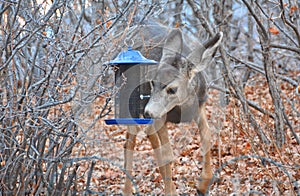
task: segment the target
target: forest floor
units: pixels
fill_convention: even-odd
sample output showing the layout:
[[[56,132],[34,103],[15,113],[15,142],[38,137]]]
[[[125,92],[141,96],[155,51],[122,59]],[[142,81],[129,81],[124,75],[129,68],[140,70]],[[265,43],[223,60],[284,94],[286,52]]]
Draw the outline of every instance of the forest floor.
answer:
[[[221,107],[218,100],[219,95],[216,90],[210,90],[206,108],[210,126],[213,133],[212,148],[212,160],[214,175],[214,181],[210,189],[210,195],[299,195],[300,185],[300,146],[290,130],[286,126],[285,143],[280,149],[276,146],[273,138],[274,134],[274,123],[270,116],[261,113],[255,109],[251,109],[256,119],[271,142],[270,144],[264,144],[259,138],[256,130],[248,123],[243,114],[241,104],[235,99],[230,96],[228,105]],[[86,134],[85,147],[79,146],[73,156],[93,156],[96,160],[89,187],[92,193],[100,193],[106,195],[116,195],[121,194],[125,175],[123,169],[123,146],[125,142],[126,126],[106,126],[102,118],[96,125],[94,131]],[[169,123],[168,128],[171,142],[174,149],[175,158],[173,170],[173,177],[179,195],[196,195],[195,184],[199,178],[201,171],[201,142],[196,123],[173,124]],[[150,143],[142,130],[137,137],[137,144],[135,150],[133,168],[133,180],[135,187],[135,192],[144,195],[163,195],[164,186],[155,161]],[[266,81],[263,77],[256,75],[249,80],[244,92],[247,99],[256,102],[261,107],[272,112],[273,106]],[[293,86],[285,82],[280,83],[281,94],[285,103],[285,110],[297,136],[300,137],[300,119],[299,115],[300,109],[300,100]],[[83,162],[79,168],[82,178],[80,182],[84,186],[86,177],[91,169],[90,162]],[[96,105],[102,105],[104,100],[100,97],[94,108],[94,113],[98,110]],[[296,78],[300,71],[291,74]]]

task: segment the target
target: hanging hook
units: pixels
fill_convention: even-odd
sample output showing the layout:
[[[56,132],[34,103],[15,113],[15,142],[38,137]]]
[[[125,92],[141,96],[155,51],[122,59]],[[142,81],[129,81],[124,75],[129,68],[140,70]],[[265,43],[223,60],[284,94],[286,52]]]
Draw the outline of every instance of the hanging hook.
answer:
[[[127,50],[131,49],[134,44],[134,43],[133,39],[129,39],[125,38],[124,42],[125,46],[129,49]]]

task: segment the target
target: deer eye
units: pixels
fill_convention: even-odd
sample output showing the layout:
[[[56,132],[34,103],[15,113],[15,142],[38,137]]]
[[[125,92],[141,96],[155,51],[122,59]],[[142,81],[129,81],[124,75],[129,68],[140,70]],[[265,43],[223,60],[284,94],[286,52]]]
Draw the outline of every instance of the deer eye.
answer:
[[[172,87],[174,88],[168,88],[167,90],[167,94],[176,94],[177,90],[177,87]]]

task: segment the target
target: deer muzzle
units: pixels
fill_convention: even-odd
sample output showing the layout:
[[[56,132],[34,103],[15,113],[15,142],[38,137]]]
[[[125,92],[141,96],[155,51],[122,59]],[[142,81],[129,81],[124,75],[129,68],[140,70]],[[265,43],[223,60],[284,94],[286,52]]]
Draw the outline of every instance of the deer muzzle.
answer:
[[[153,118],[158,119],[162,117],[167,111],[165,107],[163,106],[165,105],[163,105],[158,102],[154,103],[150,100],[146,106],[144,112],[145,117],[148,118]]]

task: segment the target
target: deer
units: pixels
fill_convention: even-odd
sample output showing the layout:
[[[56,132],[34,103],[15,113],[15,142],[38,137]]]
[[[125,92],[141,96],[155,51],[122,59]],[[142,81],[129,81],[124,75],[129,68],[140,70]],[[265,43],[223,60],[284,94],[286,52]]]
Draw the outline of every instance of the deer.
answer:
[[[144,110],[144,116],[149,117],[154,119],[154,123],[146,128],[146,134],[152,146],[154,153],[164,184],[164,189],[165,195],[177,195],[175,185],[172,179],[172,163],[174,160],[173,150],[170,141],[166,124],[169,122],[174,123],[189,122],[193,121],[197,124],[201,139],[202,145],[203,166],[199,181],[196,187],[198,195],[207,195],[213,175],[211,161],[211,135],[206,115],[205,103],[207,99],[207,83],[203,72],[211,63],[218,47],[222,41],[223,33],[219,32],[212,38],[202,44],[197,40],[186,35],[179,28],[169,29],[163,25],[152,25],[141,27],[132,36],[136,43],[142,40],[143,44],[137,44],[137,48],[141,50],[143,54],[153,58],[159,62],[149,83],[151,87],[151,94],[149,100],[146,104]],[[132,180],[130,176],[132,171],[133,154],[136,143],[136,139],[137,133],[141,130],[136,126],[128,126],[124,148],[124,165],[126,173],[125,182],[123,190],[123,195],[131,195],[133,187]],[[146,43],[152,46],[148,49]]]

